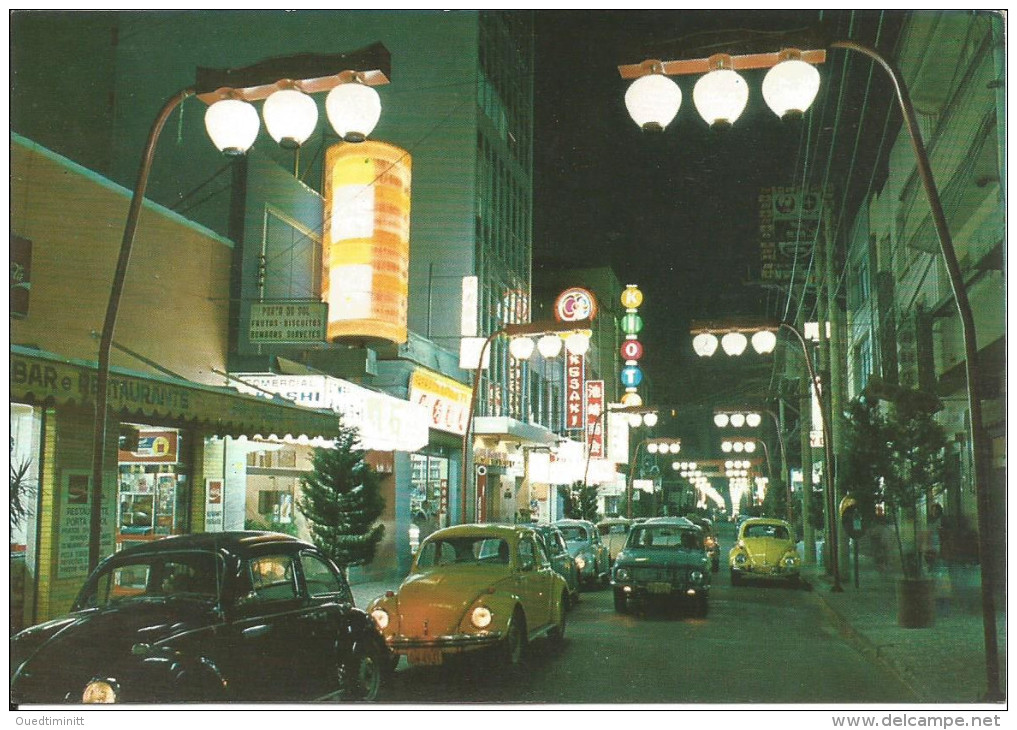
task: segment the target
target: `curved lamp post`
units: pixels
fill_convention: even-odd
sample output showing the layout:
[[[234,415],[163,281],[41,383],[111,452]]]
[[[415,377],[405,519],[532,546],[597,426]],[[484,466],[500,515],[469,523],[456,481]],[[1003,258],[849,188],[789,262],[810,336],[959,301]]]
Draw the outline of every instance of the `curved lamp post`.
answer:
[[[834,463],[829,425],[826,415],[821,384],[814,370],[807,342],[802,334],[793,326],[785,322],[781,322],[776,325],[765,325],[750,327],[699,326],[694,329],[693,347],[700,356],[711,356],[717,350],[717,340],[719,334],[721,346],[729,355],[736,356],[744,352],[749,342],[758,354],[768,354],[774,350],[777,341],[775,330],[782,329],[792,333],[801,347],[815,396],[820,405],[819,411],[824,443],[824,477],[827,483],[825,491],[827,515],[836,516],[833,473]],[[830,564],[833,581],[832,592],[842,592],[836,540],[838,527],[836,519],[829,519],[830,533],[826,542],[830,544]]]
[[[474,373],[466,431],[463,436],[461,459],[462,464],[460,489],[461,493],[461,507],[460,524],[467,524],[469,469],[468,456],[478,392],[484,366],[484,356],[493,341],[500,336],[510,336],[510,353],[516,360],[527,360],[537,348],[544,357],[553,357],[560,353],[563,342],[561,333],[570,333],[564,339],[564,347],[574,354],[585,354],[589,346],[589,338],[586,332],[592,327],[592,319],[561,322],[552,320],[518,324],[508,324],[490,334],[485,340],[478,354],[478,363]],[[533,336],[538,336],[538,341],[534,343]]]
[[[620,76],[640,81],[638,89],[634,82],[626,94],[626,103],[634,120],[645,130],[661,130],[676,117],[682,94],[673,82],[674,89],[659,81],[645,82],[644,77],[695,74],[715,75],[720,72],[747,69],[769,69],[763,82],[763,95],[770,108],[781,117],[802,115],[814,100],[819,87],[819,74],[812,66],[826,61],[826,48],[844,50],[865,55],[886,72],[892,82],[916,160],[916,166],[924,188],[961,324],[965,353],[966,384],[972,457],[972,475],[977,498],[981,589],[987,685],[986,699],[1002,700],[995,609],[996,558],[989,540],[991,504],[987,480],[989,450],[984,431],[978,384],[981,380],[974,316],[959,263],[909,92],[902,75],[875,49],[850,40],[830,40],[812,30],[794,43],[788,43],[776,53],[769,49],[757,53],[715,54],[711,57],[670,61],[648,60],[640,64],[619,66]],[[750,44],[746,39],[733,37],[729,40],[745,49]],[[706,120],[713,122],[697,103]],[[713,89],[721,89],[722,84],[714,84]],[[631,112],[636,107],[642,114]]]
[[[632,519],[634,483],[635,470],[638,463],[639,448],[645,447],[648,454],[671,454],[676,455],[680,452],[681,440],[676,438],[647,438],[637,443],[630,466],[627,484],[627,518]],[[645,424],[649,427],[653,424]]]
[[[270,135],[288,148],[298,147],[312,132],[317,118],[317,105],[306,95],[329,90],[329,119],[344,141],[362,141],[373,129],[381,109],[374,86],[388,83],[390,60],[388,51],[381,43],[347,54],[305,54],[269,59],[247,67],[235,69],[197,69],[195,84],[174,94],[159,111],[148,134],[128,212],[101,335],[97,361],[89,542],[89,569],[95,568],[100,558],[103,479],[105,464],[110,356],[120,302],[157,142],[170,113],[185,100],[194,95],[209,105],[205,117],[206,130],[217,149],[228,155],[243,155],[255,141],[260,124],[252,101],[265,100],[263,112]],[[347,87],[359,87],[351,96]]]
[[[591,431],[591,436],[595,436],[599,428],[603,430],[602,425],[605,413],[609,412],[619,414],[627,414],[630,418],[630,425],[634,428],[643,425],[652,428],[658,421],[658,408],[635,406],[621,406],[613,409],[609,404],[598,416]],[[588,447],[583,482],[587,485],[589,467],[592,455]],[[639,421],[634,423],[633,419],[638,417]]]

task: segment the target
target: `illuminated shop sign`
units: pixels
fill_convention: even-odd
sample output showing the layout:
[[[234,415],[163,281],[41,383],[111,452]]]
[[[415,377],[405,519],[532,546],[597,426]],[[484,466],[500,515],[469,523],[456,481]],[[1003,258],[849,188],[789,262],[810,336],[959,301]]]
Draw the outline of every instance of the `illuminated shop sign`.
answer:
[[[585,388],[586,424],[587,444],[589,456],[593,458],[602,458],[604,454],[604,431],[605,425],[602,421],[605,403],[604,380],[592,380],[586,382]]]
[[[564,427],[568,430],[580,430],[585,428],[584,413],[585,358],[581,355],[576,355],[568,352],[565,367],[565,419]]]
[[[595,297],[590,291],[577,287],[564,290],[557,298],[554,305],[554,315],[559,322],[568,322],[587,319],[593,319],[596,315],[597,309]]]
[[[467,430],[472,389],[450,378],[423,370],[415,370],[411,376],[409,390],[410,402],[418,404],[426,408],[429,414],[429,424],[431,428],[464,436]]]
[[[305,407],[330,410],[342,414],[344,424],[358,428],[361,448],[380,451],[399,451],[414,452],[427,444],[430,414],[424,406],[403,400],[325,375],[292,375],[256,374],[236,374],[236,378],[242,382],[234,386],[241,392],[265,397],[265,390]]]
[[[328,305],[327,337],[329,341],[348,339],[369,339],[406,343],[407,333],[411,158],[405,150],[381,142],[367,141],[356,145],[339,143],[326,151],[324,192],[325,202],[322,293]]]

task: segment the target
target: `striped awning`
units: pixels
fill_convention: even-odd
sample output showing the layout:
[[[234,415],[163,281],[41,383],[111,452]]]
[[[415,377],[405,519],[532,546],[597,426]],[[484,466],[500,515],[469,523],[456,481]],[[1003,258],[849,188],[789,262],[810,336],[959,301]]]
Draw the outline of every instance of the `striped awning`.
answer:
[[[269,399],[245,395],[232,388],[212,386],[160,375],[136,372],[121,368],[111,368],[108,383],[108,401],[110,414],[128,421],[147,421],[168,422],[176,426],[198,428],[206,433],[224,436],[242,436],[280,439],[305,437],[331,439],[337,435],[339,417],[335,412],[298,406],[281,398]],[[94,407],[97,375],[97,363],[65,358],[48,352],[12,345],[10,349],[10,401],[37,405]]]

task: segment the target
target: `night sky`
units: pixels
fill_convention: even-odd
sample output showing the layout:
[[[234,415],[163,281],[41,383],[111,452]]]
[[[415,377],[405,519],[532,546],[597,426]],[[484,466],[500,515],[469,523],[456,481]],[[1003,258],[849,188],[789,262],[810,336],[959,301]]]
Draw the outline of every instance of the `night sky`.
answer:
[[[846,53],[833,54],[821,70],[823,87],[811,111],[797,124],[781,123],[763,102],[760,90],[763,72],[743,72],[750,89],[749,105],[732,129],[719,133],[708,128],[692,104],[693,77],[675,77],[684,95],[677,119],[661,134],[645,133],[633,123],[623,103],[628,81],[621,79],[616,66],[656,58],[664,60],[680,57],[683,50],[702,43],[706,33],[743,28],[773,32],[798,29],[822,17],[837,38],[851,38],[878,47],[890,53],[900,17],[881,17],[876,11],[537,11],[534,249],[535,267],[543,256],[568,257],[581,266],[612,265],[623,284],[637,283],[644,292],[644,369],[658,403],[708,401],[702,390],[707,383],[738,389],[741,385],[718,379],[716,356],[705,374],[690,347],[689,320],[746,314],[782,316],[787,295],[747,283],[758,278],[759,260],[757,211],[759,187],[799,183],[806,172],[812,182],[839,181],[849,173],[864,190],[880,182],[873,169],[891,98],[888,85],[868,76],[870,63],[855,54],[840,85]],[[887,141],[900,125],[894,116]]]

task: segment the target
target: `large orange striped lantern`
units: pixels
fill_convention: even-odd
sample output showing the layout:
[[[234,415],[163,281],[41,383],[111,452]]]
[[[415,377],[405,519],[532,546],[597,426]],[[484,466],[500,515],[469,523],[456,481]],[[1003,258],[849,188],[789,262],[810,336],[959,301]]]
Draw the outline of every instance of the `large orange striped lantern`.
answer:
[[[405,150],[382,142],[366,141],[358,144],[340,143],[328,148],[325,161],[322,290],[328,308],[327,337],[329,341],[350,340],[362,342],[376,340],[406,343],[407,333],[411,157]]]

